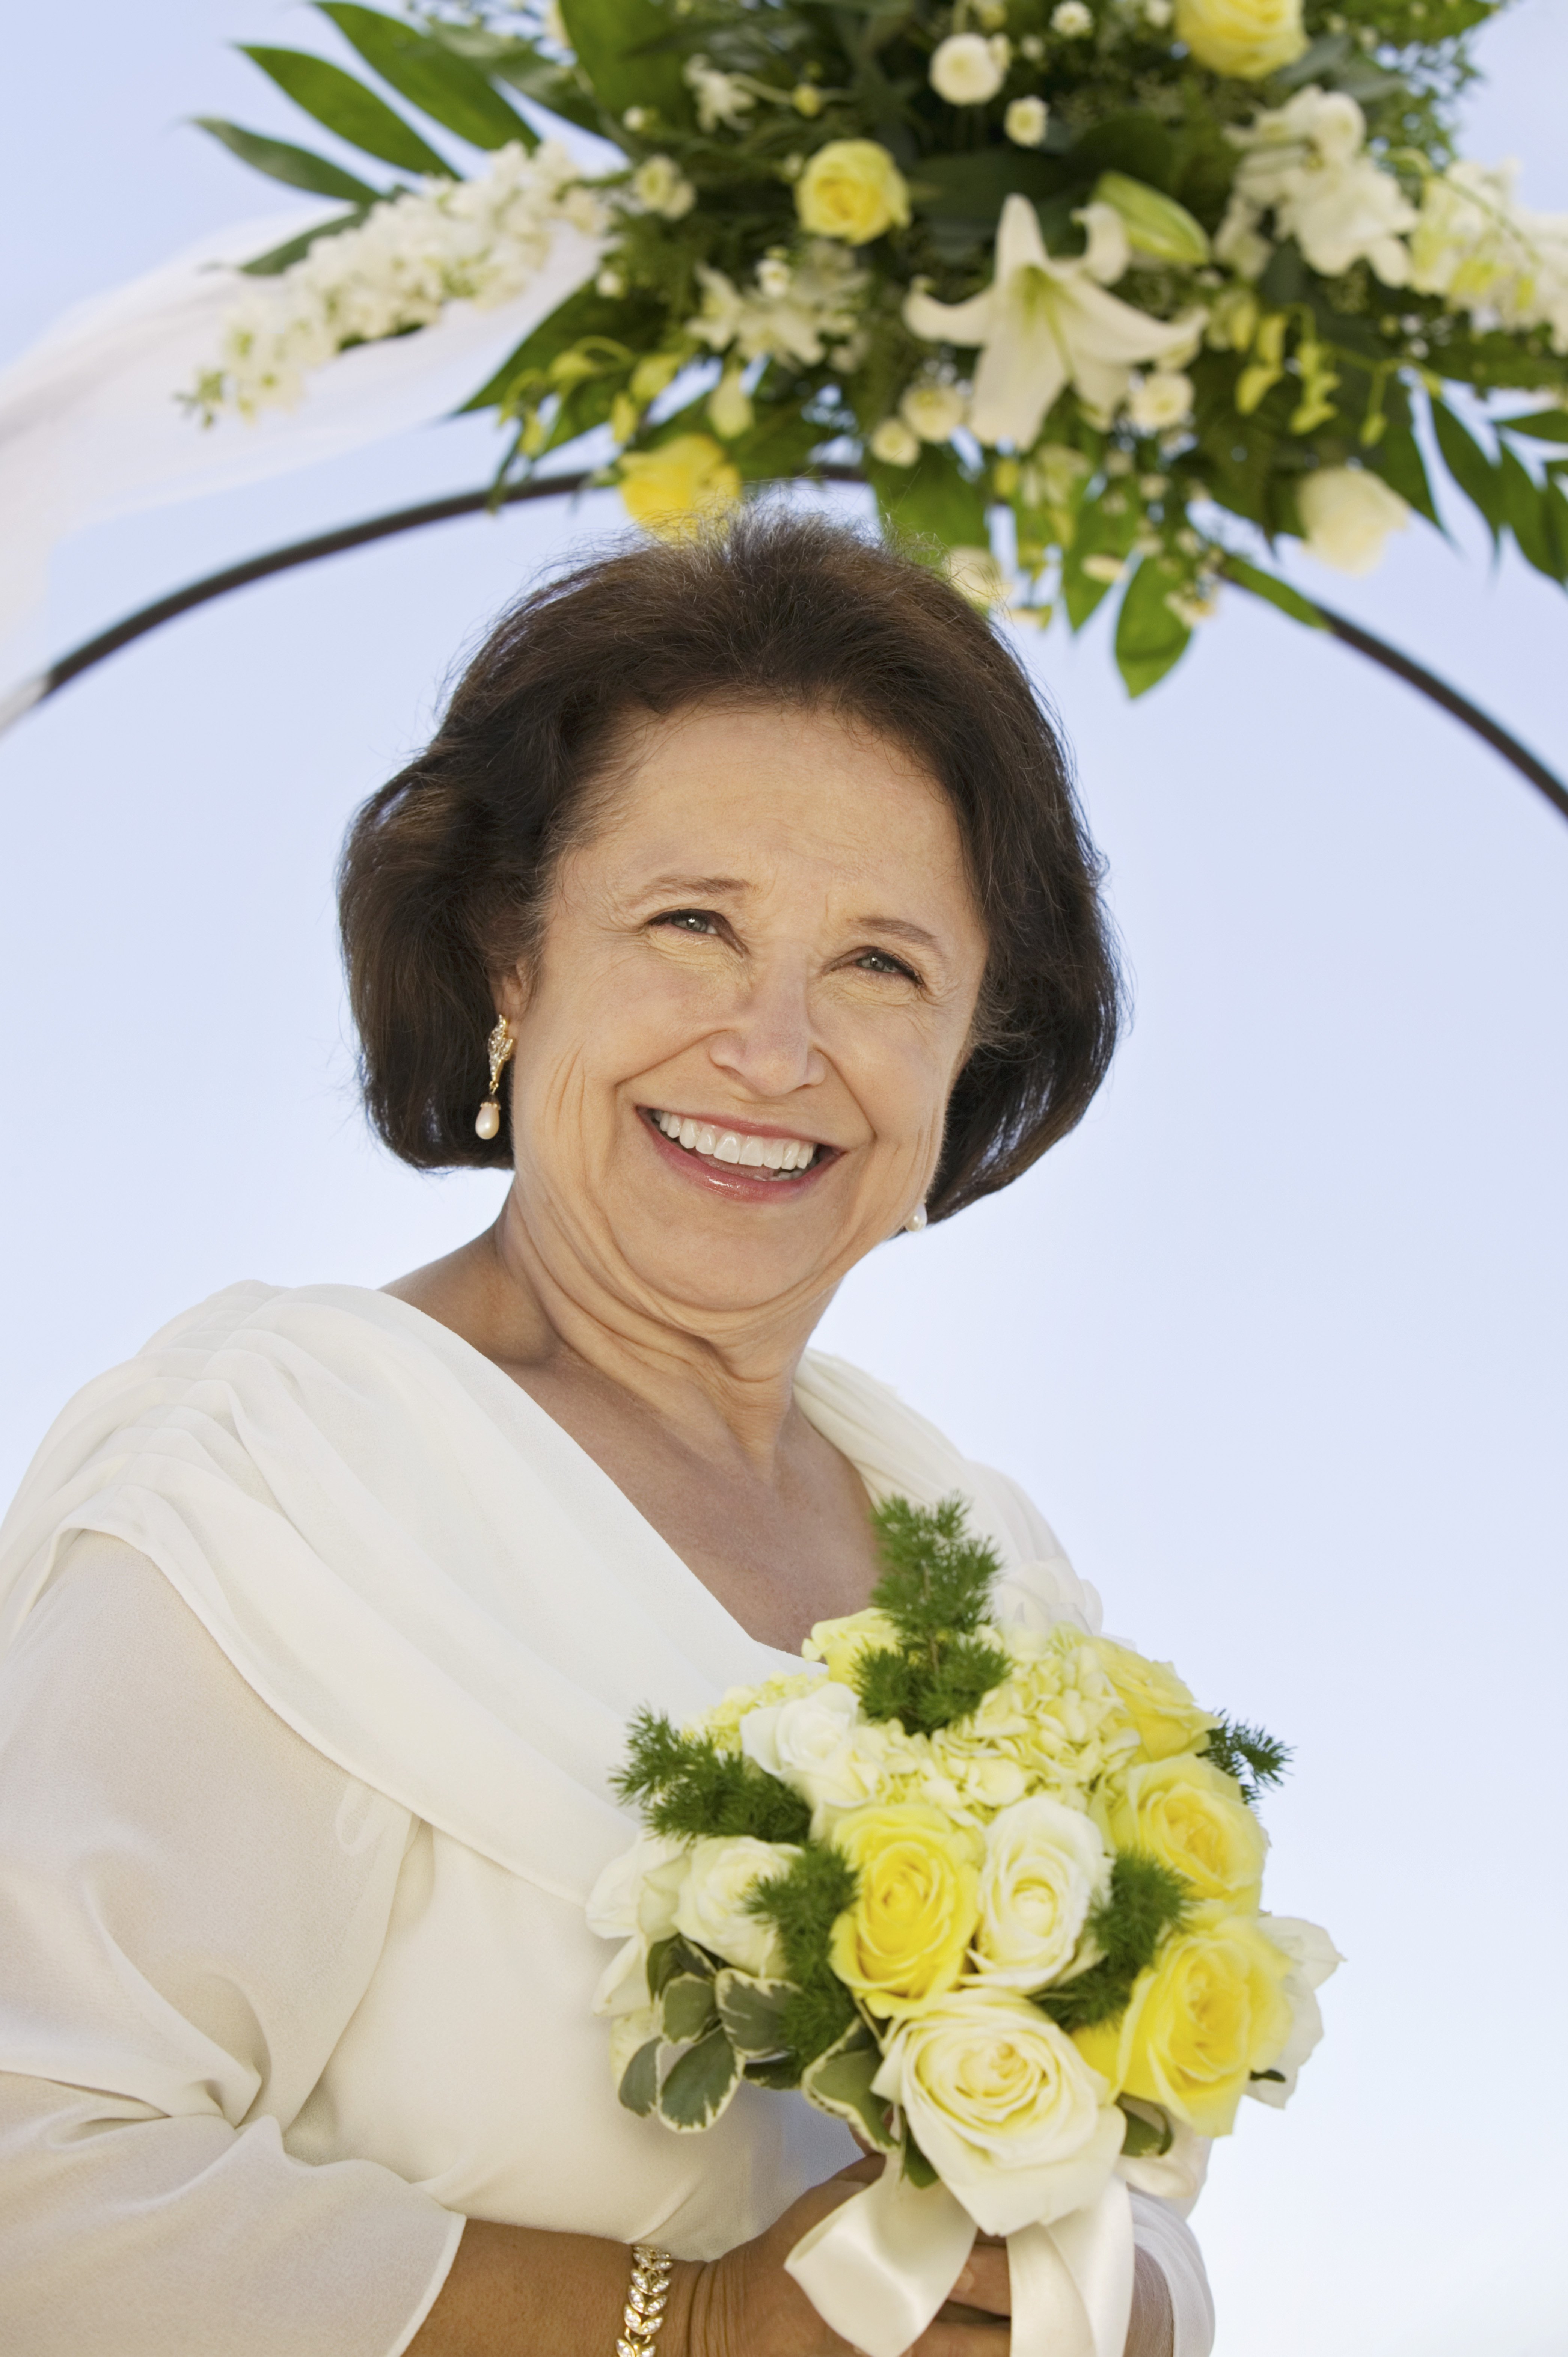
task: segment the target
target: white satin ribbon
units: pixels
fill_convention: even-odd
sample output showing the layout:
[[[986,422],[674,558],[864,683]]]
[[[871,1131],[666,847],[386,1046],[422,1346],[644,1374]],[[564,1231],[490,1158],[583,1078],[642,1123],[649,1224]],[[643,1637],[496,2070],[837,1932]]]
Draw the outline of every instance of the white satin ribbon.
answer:
[[[950,2296],[975,2239],[975,2222],[944,2185],[917,2190],[891,2162],[879,2179],[822,2221],[795,2245],[784,2264],[827,2324],[867,2357],[903,2357]],[[1112,2178],[1095,2202],[1052,2222],[1028,2226],[1006,2237],[1012,2291],[1011,2357],[1122,2357],[1131,2315],[1133,2266],[1131,2214],[1126,2187]]]

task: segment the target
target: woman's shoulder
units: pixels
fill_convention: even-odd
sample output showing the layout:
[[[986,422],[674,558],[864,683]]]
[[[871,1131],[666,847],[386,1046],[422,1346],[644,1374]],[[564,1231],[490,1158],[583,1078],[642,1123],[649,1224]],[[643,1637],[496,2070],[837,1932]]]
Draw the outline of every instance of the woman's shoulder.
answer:
[[[1093,1587],[1079,1577],[1047,1519],[1016,1479],[965,1454],[934,1423],[908,1405],[890,1384],[833,1354],[808,1351],[797,1374],[796,1390],[800,1407],[815,1426],[856,1466],[875,1501],[898,1494],[928,1506],[958,1492],[969,1504],[971,1523],[995,1547],[1004,1566],[996,1598],[1004,1618],[1032,1622],[1071,1619],[1096,1631],[1101,1621],[1101,1601]]]

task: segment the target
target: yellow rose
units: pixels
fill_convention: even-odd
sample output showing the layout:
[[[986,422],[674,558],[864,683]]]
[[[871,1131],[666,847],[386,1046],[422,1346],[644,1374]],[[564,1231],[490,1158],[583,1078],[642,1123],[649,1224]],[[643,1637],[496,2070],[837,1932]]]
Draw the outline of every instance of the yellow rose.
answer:
[[[1162,1761],[1127,1769],[1109,1780],[1099,1799],[1105,1827],[1115,1848],[1145,1851],[1182,1877],[1203,1900],[1222,1900],[1232,1906],[1257,1906],[1267,1842],[1259,1822],[1240,1798],[1235,1782],[1209,1762],[1186,1755]]]
[[[1076,2032],[1075,2042],[1086,2061],[1110,2082],[1113,2090],[1157,2104],[1204,2136],[1228,2135],[1252,2073],[1273,2067],[1291,2035],[1294,2015],[1284,1986],[1292,1962],[1264,1933],[1256,1919],[1206,1908],[1189,1929],[1169,1942],[1155,1964],[1140,1976],[1122,2020]]]
[[[814,154],[795,187],[798,215],[806,231],[857,246],[868,243],[894,225],[905,226],[910,219],[908,188],[888,150],[872,140],[848,140],[830,142]]]
[[[619,486],[626,507],[634,519],[660,537],[676,539],[692,536],[706,520],[739,502],[740,477],[715,440],[705,435],[681,435],[650,452],[625,452],[619,460]]]
[[[1170,1664],[1153,1662],[1104,1638],[1096,1638],[1089,1642],[1136,1729],[1144,1749],[1153,1761],[1198,1749],[1216,1721],[1213,1714],[1202,1709]]]
[[[829,1951],[832,1970],[872,2012],[885,2017],[915,2014],[957,1985],[978,1914],[979,1867],[983,1850],[978,1837],[926,1804],[906,1803],[865,1807],[841,1817],[831,1836],[860,1876],[856,1901],[835,1921]]]
[[[1197,62],[1220,74],[1256,81],[1300,57],[1309,45],[1302,22],[1302,0],[1176,0],[1175,32]]]
[[[855,1614],[815,1623],[800,1650],[805,1660],[825,1663],[831,1678],[843,1684],[853,1684],[853,1667],[859,1654],[868,1648],[891,1648],[898,1642],[893,1621],[878,1609],[866,1609]]]

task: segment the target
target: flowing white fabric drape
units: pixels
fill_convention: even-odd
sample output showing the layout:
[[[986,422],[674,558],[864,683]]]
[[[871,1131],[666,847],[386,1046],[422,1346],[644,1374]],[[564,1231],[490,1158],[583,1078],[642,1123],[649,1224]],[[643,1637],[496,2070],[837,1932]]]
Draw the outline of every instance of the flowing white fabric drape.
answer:
[[[0,374],[0,691],[37,657],[36,633],[27,628],[44,593],[49,551],[68,534],[98,521],[253,482],[315,463],[448,414],[486,382],[511,349],[593,274],[600,244],[565,223],[557,226],[548,260],[524,292],[491,310],[455,302],[432,327],[347,351],[313,375],[299,407],[202,427],[177,399],[216,359],[224,316],[247,283],[237,266],[291,240],[343,208],[316,203],[209,234],[154,272],[69,310],[33,348]]]

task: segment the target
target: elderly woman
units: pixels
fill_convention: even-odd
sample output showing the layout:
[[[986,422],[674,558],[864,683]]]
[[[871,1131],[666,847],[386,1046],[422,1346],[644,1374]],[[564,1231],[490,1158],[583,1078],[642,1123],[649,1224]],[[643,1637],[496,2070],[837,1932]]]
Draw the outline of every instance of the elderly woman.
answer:
[[[657,2357],[843,2357],[783,2258],[874,2170],[837,2125],[795,2099],[747,2090],[708,2135],[679,2138],[618,2106],[591,1996],[606,1957],[585,1905],[628,1827],[610,1795],[628,1717],[645,1703],[687,1717],[792,1655],[815,1621],[862,1609],[878,1571],[869,1509],[892,1492],[929,1502],[956,1491],[1038,1612],[1091,1620],[1095,1608],[1031,1503],[864,1375],[806,1347],[837,1286],[867,1252],[1009,1183],[1082,1115],[1112,1049],[1116,979],[1062,752],[1015,661],[936,576],[820,522],[752,517],[715,541],[616,554],[526,598],[478,653],[429,748],[359,814],[342,864],[342,931],[371,1117],[391,1149],[415,1166],[511,1168],[511,1187],[489,1232],[381,1291],[241,1284],[184,1316],[67,1407],[25,1481],[0,1543],[0,2318],[15,2357],[614,2357],[635,2244],[673,2255]],[[1203,2357],[1211,2331],[1200,2263],[1173,2207],[1140,2195],[1130,2350]],[[980,2243],[918,2357],[1000,2357],[1010,2315],[1006,2247]],[[1109,2357],[1105,2314],[1087,2316],[1054,2357]]]

